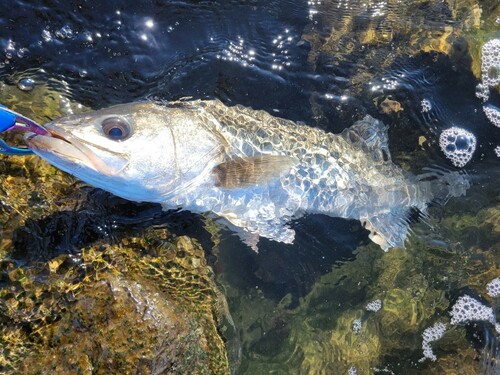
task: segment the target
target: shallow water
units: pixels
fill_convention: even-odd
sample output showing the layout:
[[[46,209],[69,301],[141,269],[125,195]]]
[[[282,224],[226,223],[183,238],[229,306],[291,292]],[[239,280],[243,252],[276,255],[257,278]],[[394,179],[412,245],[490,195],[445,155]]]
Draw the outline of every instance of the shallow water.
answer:
[[[2,1],[0,9],[0,77],[4,83],[0,96],[2,103],[22,109],[46,121],[51,116],[42,111],[47,97],[35,96],[36,88],[44,87],[60,106],[52,113],[63,114],[79,109],[77,104],[94,109],[139,99],[218,98],[228,104],[240,104],[338,133],[368,113],[389,125],[390,147],[395,163],[416,173],[429,166],[457,169],[439,147],[439,135],[453,125],[471,131],[478,146],[465,168],[474,183],[466,198],[452,199],[446,206],[431,208],[429,224],[413,223],[414,232],[405,251],[383,252],[368,241],[367,232],[356,222],[313,215],[293,223],[298,235],[293,246],[262,240],[257,255],[224,229],[216,249],[200,218],[189,214],[165,214],[157,207],[110,200],[108,195],[94,191],[83,208],[60,215],[56,213],[41,221],[28,222],[18,234],[13,258],[28,259],[74,252],[99,240],[112,242],[148,227],[164,225],[200,240],[224,289],[237,334],[227,343],[233,370],[238,373],[404,373],[499,373],[488,354],[498,362],[498,333],[490,321],[451,326],[449,313],[459,297],[467,293],[499,312],[500,300],[487,294],[486,284],[500,275],[499,158],[494,150],[500,146],[500,131],[486,117],[475,89],[480,81],[480,51],[483,44],[500,36],[500,10],[497,1],[420,2],[414,1],[194,1],[110,2],[46,1],[42,2]],[[438,361],[422,360],[422,332],[437,322],[448,323],[448,333],[434,346]],[[500,108],[499,87],[492,88],[487,103]],[[380,298],[383,308],[377,312],[366,311],[365,304]],[[25,247],[34,237],[40,240],[35,246]]]

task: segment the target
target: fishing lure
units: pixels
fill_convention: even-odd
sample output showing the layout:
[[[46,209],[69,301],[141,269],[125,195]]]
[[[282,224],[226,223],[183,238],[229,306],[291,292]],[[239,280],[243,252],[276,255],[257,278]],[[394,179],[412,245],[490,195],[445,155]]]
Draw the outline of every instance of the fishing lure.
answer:
[[[48,134],[48,131],[40,125],[32,120],[13,111],[2,105],[0,105],[0,133],[14,130],[21,131],[26,131],[42,135]],[[4,140],[0,139],[0,153],[8,155],[25,155],[32,154],[32,151],[28,148],[13,146],[8,145]]]

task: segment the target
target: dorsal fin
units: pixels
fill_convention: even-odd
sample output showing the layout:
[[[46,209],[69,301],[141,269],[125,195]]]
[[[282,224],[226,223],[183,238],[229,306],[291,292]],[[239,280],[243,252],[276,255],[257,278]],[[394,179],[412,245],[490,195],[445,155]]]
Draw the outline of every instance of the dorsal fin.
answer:
[[[289,171],[296,162],[296,159],[290,156],[278,155],[263,155],[259,156],[242,158],[238,157],[225,162],[221,163],[214,167],[212,171],[215,179],[215,186],[226,188],[237,188],[255,185],[267,182]]]
[[[388,136],[387,131],[388,127],[378,120],[367,114],[363,119],[356,122],[350,127],[346,129],[341,133],[342,137],[354,145],[365,151],[368,154],[377,162],[384,162],[391,161],[391,157],[388,146]]]

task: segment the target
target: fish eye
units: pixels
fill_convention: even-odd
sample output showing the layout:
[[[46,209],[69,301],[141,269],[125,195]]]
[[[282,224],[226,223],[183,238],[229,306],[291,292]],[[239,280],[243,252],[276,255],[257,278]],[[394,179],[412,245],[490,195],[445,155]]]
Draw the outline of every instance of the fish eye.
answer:
[[[109,139],[117,141],[124,140],[130,135],[131,131],[131,127],[128,122],[124,119],[120,117],[110,117],[103,120],[101,124],[103,132]]]

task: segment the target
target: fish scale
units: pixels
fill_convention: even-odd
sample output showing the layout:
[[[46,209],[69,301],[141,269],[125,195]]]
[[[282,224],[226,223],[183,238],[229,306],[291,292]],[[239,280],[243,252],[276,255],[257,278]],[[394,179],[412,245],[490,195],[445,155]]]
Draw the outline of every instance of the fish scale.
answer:
[[[370,232],[370,238],[384,249],[403,245],[408,233],[407,215],[413,207],[425,213],[429,201],[463,195],[469,186],[467,178],[457,172],[431,171],[420,177],[405,172],[391,161],[386,125],[368,115],[338,135],[238,105],[228,107],[218,100],[198,100],[166,103],[143,102],[120,105],[86,114],[59,119],[45,126],[60,139],[51,139],[43,135],[29,136],[27,141],[34,152],[60,168],[94,185],[131,200],[159,202],[167,209],[180,208],[196,212],[208,212],[220,218],[255,250],[260,236],[286,243],[293,243],[295,233],[288,225],[291,220],[307,214],[319,214],[360,220]],[[131,136],[119,141],[107,139],[101,125],[111,118],[126,122],[131,127]],[[113,172],[102,173],[99,166],[104,164]]]

